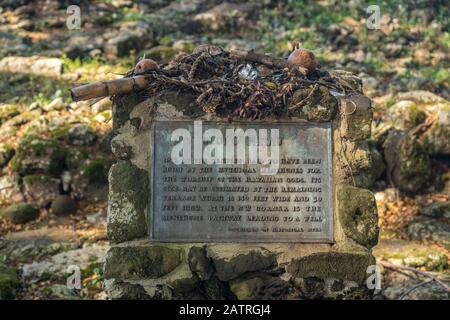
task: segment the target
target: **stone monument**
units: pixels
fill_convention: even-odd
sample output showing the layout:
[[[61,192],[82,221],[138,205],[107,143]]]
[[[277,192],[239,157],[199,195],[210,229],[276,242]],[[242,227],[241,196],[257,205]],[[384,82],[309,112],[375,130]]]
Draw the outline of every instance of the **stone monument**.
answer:
[[[301,109],[295,117],[246,121],[224,119],[198,108],[194,97],[186,93],[164,90],[151,97],[130,94],[116,99],[113,108],[113,123],[114,137],[111,144],[116,160],[109,173],[110,188],[107,227],[111,248],[107,254],[104,272],[106,291],[111,299],[370,299],[372,287],[367,285],[371,266],[376,265],[370,249],[378,242],[377,208],[373,194],[366,188],[372,183],[371,168],[378,164],[369,144],[372,117],[371,100],[362,94],[360,79],[341,71],[355,89],[355,93],[344,96],[320,91],[319,99]],[[253,149],[257,140],[277,149],[265,150],[267,156],[277,151],[280,158],[270,162],[261,160],[261,150]],[[237,134],[244,134],[244,148],[239,149]],[[193,143],[185,149],[179,146],[183,138]],[[232,160],[243,157],[237,164],[224,158],[232,152]],[[173,154],[185,161],[180,164],[174,163]],[[200,159],[194,155],[210,155]]]

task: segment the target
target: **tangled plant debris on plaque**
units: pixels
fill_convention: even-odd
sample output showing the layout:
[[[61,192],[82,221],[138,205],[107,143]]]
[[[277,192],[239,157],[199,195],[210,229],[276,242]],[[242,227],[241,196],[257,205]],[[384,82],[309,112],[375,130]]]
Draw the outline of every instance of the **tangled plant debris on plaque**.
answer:
[[[111,96],[113,100],[130,93],[152,97],[165,90],[172,90],[194,94],[199,107],[205,111],[223,117],[253,119],[261,119],[271,116],[291,116],[314,101],[316,95],[326,93],[330,96],[335,97],[349,94],[356,91],[361,91],[361,85],[353,83],[355,78],[345,73],[325,71],[319,66],[312,52],[306,49],[296,48],[287,59],[278,59],[269,55],[239,51],[226,51],[220,47],[209,45],[199,45],[191,54],[181,53],[167,64],[159,65],[154,60],[142,58],[133,69],[122,79],[72,88],[72,96],[76,101],[103,96]]]

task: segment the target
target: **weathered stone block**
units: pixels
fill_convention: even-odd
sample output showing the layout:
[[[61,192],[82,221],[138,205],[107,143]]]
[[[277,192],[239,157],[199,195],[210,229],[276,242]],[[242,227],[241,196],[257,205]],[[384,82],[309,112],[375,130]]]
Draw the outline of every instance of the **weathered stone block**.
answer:
[[[374,146],[366,141],[362,141],[354,142],[346,140],[341,142],[341,151],[337,153],[336,157],[338,161],[335,165],[336,169],[336,177],[338,182],[343,183],[355,184],[355,186],[363,188],[370,188],[374,183],[384,172],[386,167],[384,163],[383,158],[379,151]]]
[[[111,247],[107,253],[104,272],[106,278],[132,279],[147,278],[156,278],[164,276],[172,271],[181,264],[182,254],[182,250],[178,249],[165,247],[161,245],[153,245],[151,246],[128,246],[118,247],[120,246]]]
[[[293,93],[293,105],[289,108],[296,108],[293,114],[301,118],[314,122],[326,122],[331,121],[334,117],[338,108],[338,100],[332,95],[329,92],[325,87],[318,86],[314,88],[310,88],[300,89]]]
[[[60,180],[44,175],[36,174],[38,175],[31,175],[23,177],[23,190],[25,197],[27,201],[36,205],[42,208],[47,207],[56,197],[60,192]]]
[[[274,266],[276,263],[276,255],[265,248],[240,245],[230,245],[226,246],[222,245],[214,245],[207,248],[208,255],[213,261],[218,278],[223,281],[227,281],[238,277],[244,273],[261,270]]]
[[[375,264],[375,259],[370,253],[364,252],[330,252],[328,253],[315,253],[298,259],[294,259],[287,267],[287,272],[291,274],[293,277],[302,278],[314,277],[322,279],[335,278],[353,281],[362,285],[366,277],[367,266]]]
[[[108,213],[107,219],[108,225],[108,236],[111,242],[121,242],[144,236],[147,231],[147,227],[146,212],[149,200],[148,187],[148,176],[145,171],[136,167],[129,162],[122,160],[112,166],[110,172],[110,187]]]
[[[345,235],[360,244],[367,247],[373,247],[378,241],[379,230],[378,223],[378,216],[376,202],[373,193],[369,190],[348,186],[343,186],[339,188],[337,197],[338,201],[339,219]]]
[[[201,247],[195,246],[190,249],[188,259],[189,265],[191,270],[202,280],[208,280],[211,276],[214,270],[213,271],[212,261],[207,256],[206,246]]]
[[[239,300],[253,300],[257,299],[270,300],[276,300],[283,299],[285,295],[289,292],[289,284],[278,277],[265,274],[259,274],[257,275],[252,275],[230,281],[230,289]]]
[[[355,141],[367,139],[370,137],[371,133],[372,111],[371,100],[367,97],[361,94],[354,94],[352,95],[341,99],[341,120],[340,125],[342,137]]]
[[[387,164],[387,173],[390,180],[399,190],[410,193],[414,193],[424,187],[430,175],[430,160],[424,148],[419,144],[415,138],[402,131],[395,130],[391,130],[388,135],[383,145],[385,159]]]

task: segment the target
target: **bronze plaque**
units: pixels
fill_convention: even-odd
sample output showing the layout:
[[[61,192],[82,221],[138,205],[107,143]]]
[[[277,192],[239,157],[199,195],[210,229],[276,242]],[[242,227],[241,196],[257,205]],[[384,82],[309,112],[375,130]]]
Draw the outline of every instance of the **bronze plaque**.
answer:
[[[149,222],[151,238],[156,241],[194,242],[333,242],[332,154],[331,124],[313,124],[305,122],[233,123],[190,121],[155,121],[152,130],[151,165],[151,192]]]

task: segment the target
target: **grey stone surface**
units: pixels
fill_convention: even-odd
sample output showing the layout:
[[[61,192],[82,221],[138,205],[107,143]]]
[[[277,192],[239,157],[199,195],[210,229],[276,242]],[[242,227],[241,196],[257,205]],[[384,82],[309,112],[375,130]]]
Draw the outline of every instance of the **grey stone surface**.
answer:
[[[141,237],[147,233],[146,212],[149,203],[148,182],[148,173],[143,170],[136,167],[128,161],[120,161],[113,165],[110,171],[110,186],[107,221],[108,225],[108,236],[111,242],[121,242]]]
[[[146,278],[158,278],[169,273],[181,264],[181,257],[182,251],[179,249],[166,247],[163,245],[141,246],[125,246],[124,247],[116,246],[111,247],[106,256],[106,263],[104,273],[106,278],[132,279]]]
[[[19,204],[14,204],[1,211],[2,217],[6,218],[11,222],[15,224],[22,224],[36,219],[39,215],[39,211],[34,207],[28,204],[22,203],[17,203]]]
[[[425,186],[430,176],[430,160],[424,148],[419,144],[415,138],[402,131],[391,130],[388,135],[383,145],[384,155],[387,165],[387,169],[388,177],[395,187],[404,192],[413,193],[418,191]]]
[[[378,241],[379,230],[378,223],[378,213],[375,198],[372,192],[368,190],[349,186],[344,186],[339,188],[337,197],[339,209],[339,218],[345,234],[350,238],[362,245],[368,247],[373,247]]]
[[[221,281],[227,281],[237,277],[245,273],[255,271],[266,269],[275,266],[276,262],[276,258],[275,254],[264,248],[255,246],[235,245],[224,246],[214,245],[207,248],[208,255],[213,261],[217,276]]]
[[[50,204],[60,193],[60,180],[49,176],[40,174],[30,175],[23,177],[23,193],[27,201],[41,208],[44,208],[50,205]]]

